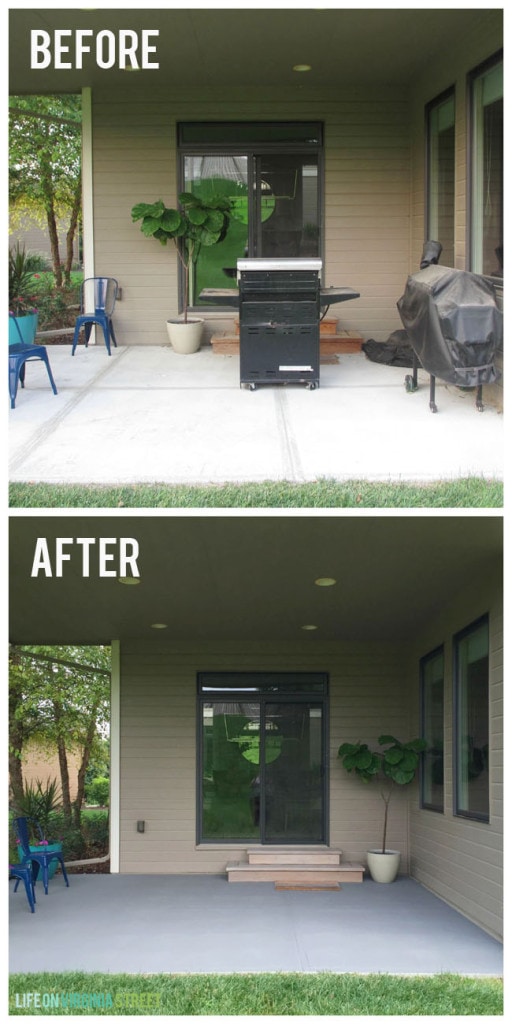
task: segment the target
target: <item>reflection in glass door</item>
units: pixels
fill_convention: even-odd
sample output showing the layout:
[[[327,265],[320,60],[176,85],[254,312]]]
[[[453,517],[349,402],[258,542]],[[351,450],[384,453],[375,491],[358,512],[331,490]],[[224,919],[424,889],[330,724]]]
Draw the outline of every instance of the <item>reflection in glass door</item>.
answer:
[[[256,843],[318,843],[326,841],[325,808],[325,716],[323,700],[277,700],[266,697],[245,700],[242,694],[233,695],[233,699],[206,700],[201,703],[201,718],[200,839],[207,841],[241,840]]]

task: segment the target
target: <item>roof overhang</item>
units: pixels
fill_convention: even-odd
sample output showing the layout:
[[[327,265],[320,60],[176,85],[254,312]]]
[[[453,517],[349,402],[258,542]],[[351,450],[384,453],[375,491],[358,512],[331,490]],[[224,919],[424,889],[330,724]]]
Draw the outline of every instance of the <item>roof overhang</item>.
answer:
[[[165,8],[84,8],[36,7],[10,10],[9,35],[10,93],[15,94],[78,92],[84,87],[130,96],[146,91],[167,93],[195,89],[234,89],[239,97],[245,90],[292,89],[305,98],[311,91],[328,88],[333,97],[339,87],[384,86],[406,87],[445,54],[452,59],[454,45],[460,50],[468,33],[483,32],[502,24],[502,9],[429,7],[419,8],[287,8],[201,8],[172,9]],[[141,64],[143,32],[156,33],[146,39],[157,51],[148,55],[149,62],[160,66],[129,74],[117,66],[120,30],[134,32],[138,47],[134,62]],[[49,67],[31,68],[31,32],[46,32],[51,41]],[[102,38],[102,63],[109,63],[111,46],[118,46],[113,67],[99,67],[96,52],[98,33],[112,33]],[[77,32],[92,33],[81,38],[92,50],[84,55],[78,68],[75,47]],[[310,65],[311,71],[303,73],[292,70],[296,65]],[[134,60],[122,61],[131,69]],[[57,37],[64,29],[69,35]]]
[[[50,644],[94,644],[137,639],[154,643],[159,634],[172,642],[327,642],[408,642],[465,591],[478,596],[491,580],[500,582],[502,559],[502,515],[356,515],[202,514],[187,515],[15,516],[10,521],[10,640],[15,643]],[[122,585],[116,577],[120,538],[137,540],[140,585]],[[53,575],[32,574],[38,538],[45,538]],[[99,576],[99,538],[108,538],[106,568],[115,575]],[[55,576],[56,539],[68,538],[62,549],[69,559],[62,562],[62,577]],[[84,576],[84,544],[71,541],[89,537],[89,577]],[[333,577],[337,584],[326,588],[314,585],[318,577]],[[164,632],[153,629],[155,622],[167,626]],[[317,630],[303,631],[304,625],[317,625]]]

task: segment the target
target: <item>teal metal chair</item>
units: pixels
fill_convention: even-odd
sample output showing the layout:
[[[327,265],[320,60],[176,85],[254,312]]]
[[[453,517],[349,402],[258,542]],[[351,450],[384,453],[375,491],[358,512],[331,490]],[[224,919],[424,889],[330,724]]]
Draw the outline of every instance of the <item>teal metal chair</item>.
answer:
[[[53,392],[57,396],[57,390],[51,369],[47,352],[45,346],[34,344],[25,344],[14,314],[8,314],[14,321],[20,338],[19,342],[9,345],[9,389],[11,406],[14,410],[17,396],[18,381],[24,389],[26,363],[30,361],[39,360],[43,361],[46,367]]]
[[[78,343],[80,331],[83,326],[85,337],[85,348],[88,345],[93,325],[102,327],[106,347],[109,357],[111,353],[111,341],[117,347],[112,318],[118,293],[118,283],[116,279],[109,277],[93,277],[84,279],[81,290],[81,314],[76,318],[72,350],[72,355],[74,355]]]

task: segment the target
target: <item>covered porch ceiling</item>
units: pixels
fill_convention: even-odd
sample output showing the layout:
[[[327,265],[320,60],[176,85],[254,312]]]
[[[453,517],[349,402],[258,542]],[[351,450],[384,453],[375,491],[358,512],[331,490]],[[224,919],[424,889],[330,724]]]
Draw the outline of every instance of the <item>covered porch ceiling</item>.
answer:
[[[9,31],[10,93],[17,94],[76,92],[86,86],[99,90],[139,93],[148,87],[152,91],[229,88],[239,90],[295,87],[303,97],[313,90],[369,85],[404,87],[428,69],[429,64],[463,44],[466,34],[481,24],[494,23],[503,16],[499,9],[425,7],[421,8],[332,8],[199,8],[173,9],[165,8],[27,8],[10,10]],[[60,29],[110,30],[115,34],[120,28],[138,31],[158,29],[159,70],[148,70],[143,74],[129,74],[117,68],[99,69],[93,55],[84,55],[83,69],[42,69],[30,70],[30,30],[43,30],[51,34]],[[301,74],[292,70],[297,63],[311,65],[311,71]]]
[[[181,642],[275,642],[323,644],[332,641],[409,642],[421,624],[449,606],[466,588],[477,592],[481,582],[500,571],[502,556],[502,515],[303,515],[255,514],[125,515],[120,511],[114,516],[12,516],[10,522],[10,640],[15,643],[52,644],[108,644],[112,639]],[[90,577],[83,578],[82,546],[66,544],[71,559],[63,564],[63,578],[31,577],[36,541],[47,537],[48,551],[53,554],[56,538],[135,538],[139,545],[140,585],[128,587],[113,577],[98,577],[97,543],[90,545]],[[325,587],[314,585],[319,577],[334,577],[336,585]],[[317,626],[316,630],[303,631],[304,625]],[[155,622],[167,628],[154,629]]]

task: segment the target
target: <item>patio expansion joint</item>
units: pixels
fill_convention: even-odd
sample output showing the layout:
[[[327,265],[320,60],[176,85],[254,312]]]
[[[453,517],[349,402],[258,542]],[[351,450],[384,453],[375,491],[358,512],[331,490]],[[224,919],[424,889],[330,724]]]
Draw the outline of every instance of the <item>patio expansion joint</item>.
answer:
[[[299,447],[290,427],[290,417],[288,409],[288,397],[284,388],[276,388],[274,392],[277,426],[283,454],[283,474],[285,479],[300,482],[305,482],[306,476],[302,467],[299,451]]]
[[[10,470],[17,470],[22,466],[26,458],[30,455],[55,432],[71,411],[87,398],[99,380],[108,375],[113,369],[115,364],[126,355],[128,349],[119,352],[116,356],[115,363],[111,362],[98,372],[90,382],[67,401],[63,408],[41,428],[37,430],[32,438],[12,460],[9,466]]]

